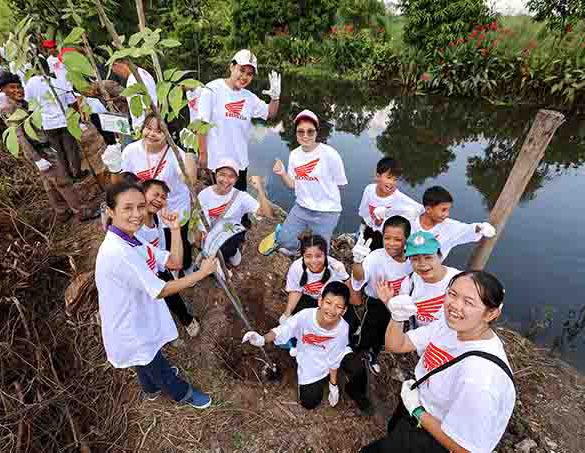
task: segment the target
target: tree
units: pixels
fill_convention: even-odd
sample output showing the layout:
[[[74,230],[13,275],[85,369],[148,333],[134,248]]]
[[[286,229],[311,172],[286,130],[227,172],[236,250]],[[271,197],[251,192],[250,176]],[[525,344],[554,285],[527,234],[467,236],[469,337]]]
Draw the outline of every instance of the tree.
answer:
[[[386,9],[382,0],[342,0],[337,11],[337,16],[342,22],[352,24],[357,28],[370,28],[373,24],[377,22],[379,16],[383,16],[386,15]]]
[[[528,0],[527,4],[528,10],[534,14],[534,19],[538,21],[546,22],[549,29],[563,33],[570,32],[572,28],[572,23],[585,19],[585,2],[582,0]]]
[[[477,24],[484,24],[491,23],[495,18],[485,0],[401,0],[401,7],[402,11],[407,20],[404,31],[404,39],[407,44],[424,50],[431,51],[445,47],[451,42],[466,36]]]

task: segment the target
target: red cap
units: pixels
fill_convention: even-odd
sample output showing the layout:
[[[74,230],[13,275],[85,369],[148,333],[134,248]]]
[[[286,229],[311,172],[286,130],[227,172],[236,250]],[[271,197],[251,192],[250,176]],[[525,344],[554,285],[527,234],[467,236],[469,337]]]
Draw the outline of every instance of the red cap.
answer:
[[[66,53],[70,52],[77,51],[77,49],[72,47],[65,47],[63,48],[62,48],[57,57],[60,62],[63,62],[63,55]]]
[[[56,48],[57,46],[56,41],[54,40],[44,40],[42,43],[42,47],[46,49]]]

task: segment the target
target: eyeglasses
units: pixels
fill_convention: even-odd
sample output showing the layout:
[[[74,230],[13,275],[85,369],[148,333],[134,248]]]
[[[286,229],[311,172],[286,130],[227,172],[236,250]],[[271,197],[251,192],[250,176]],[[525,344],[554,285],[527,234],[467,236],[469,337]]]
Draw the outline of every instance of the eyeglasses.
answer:
[[[297,129],[295,133],[299,136],[304,136],[313,137],[316,133],[317,132],[316,129],[311,129],[307,130],[301,129]]]

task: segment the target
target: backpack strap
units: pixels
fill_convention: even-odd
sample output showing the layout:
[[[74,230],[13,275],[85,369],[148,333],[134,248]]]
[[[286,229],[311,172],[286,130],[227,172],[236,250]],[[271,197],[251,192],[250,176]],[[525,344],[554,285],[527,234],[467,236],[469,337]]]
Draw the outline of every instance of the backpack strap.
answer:
[[[515,386],[515,381],[513,375],[513,373],[507,364],[501,359],[495,355],[484,351],[467,351],[450,361],[434,369],[415,382],[411,387],[412,390],[418,387],[432,376],[458,363],[468,357],[475,356],[488,360],[495,364],[505,372]]]

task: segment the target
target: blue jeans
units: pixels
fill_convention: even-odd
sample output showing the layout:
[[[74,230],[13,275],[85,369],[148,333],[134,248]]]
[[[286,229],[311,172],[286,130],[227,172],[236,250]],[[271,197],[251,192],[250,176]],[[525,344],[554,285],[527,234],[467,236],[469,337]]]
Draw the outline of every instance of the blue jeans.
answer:
[[[299,246],[298,236],[305,230],[310,230],[313,235],[321,235],[329,244],[332,234],[336,227],[341,213],[339,212],[323,212],[306,209],[295,203],[287,216],[280,232],[278,241],[280,246],[292,251],[297,250]]]
[[[145,393],[155,393],[161,390],[170,396],[175,402],[181,402],[189,398],[192,392],[190,384],[186,382],[179,377],[175,375],[169,363],[160,350],[159,350],[153,359],[149,364],[142,366],[136,366],[135,369],[142,388]]]

